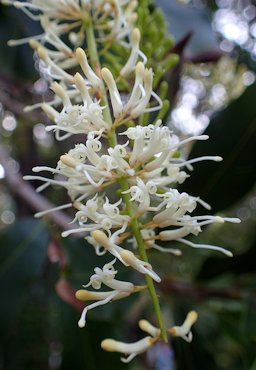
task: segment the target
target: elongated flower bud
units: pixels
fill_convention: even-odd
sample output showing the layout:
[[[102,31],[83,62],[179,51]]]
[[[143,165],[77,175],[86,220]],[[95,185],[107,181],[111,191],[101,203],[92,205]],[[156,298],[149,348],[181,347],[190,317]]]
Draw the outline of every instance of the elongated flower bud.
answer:
[[[85,75],[95,89],[97,89],[101,86],[101,82],[99,78],[95,73],[90,66],[88,62],[87,57],[83,49],[79,48],[76,51],[76,56],[77,60],[81,67]]]
[[[181,326],[175,326],[171,328],[168,330],[171,335],[173,336],[180,337],[187,341],[187,342],[191,342],[192,340],[192,335],[191,328],[193,324],[197,321],[198,315],[196,311],[190,311],[187,315],[187,316],[184,322]]]

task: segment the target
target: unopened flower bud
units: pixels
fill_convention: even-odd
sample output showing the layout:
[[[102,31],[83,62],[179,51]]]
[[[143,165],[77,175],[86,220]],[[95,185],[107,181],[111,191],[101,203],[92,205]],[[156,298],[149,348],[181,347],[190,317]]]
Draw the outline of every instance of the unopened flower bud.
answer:
[[[82,48],[78,48],[77,50],[76,48],[76,56],[77,60],[81,67],[85,75],[95,89],[98,89],[101,85],[101,81],[97,75],[95,73],[90,66],[88,62],[87,57],[83,49]]]
[[[129,356],[121,359],[122,361],[127,363],[128,362],[132,360],[135,356],[146,351],[146,350],[152,346],[156,340],[157,339],[150,337],[152,336],[148,336],[136,342],[132,343],[126,343],[118,341],[111,339],[106,339],[101,342],[101,346],[103,350],[110,352],[119,352]]]
[[[139,325],[140,329],[149,334],[153,337],[156,337],[160,335],[160,329],[154,326],[148,321],[144,319],[143,319],[139,321]]]
[[[180,337],[187,341],[187,342],[191,342],[192,340],[192,335],[191,328],[193,324],[197,321],[198,317],[198,315],[196,311],[190,311],[187,315],[187,316],[184,322],[181,326],[175,326],[169,329],[168,331],[171,335],[176,337]]]

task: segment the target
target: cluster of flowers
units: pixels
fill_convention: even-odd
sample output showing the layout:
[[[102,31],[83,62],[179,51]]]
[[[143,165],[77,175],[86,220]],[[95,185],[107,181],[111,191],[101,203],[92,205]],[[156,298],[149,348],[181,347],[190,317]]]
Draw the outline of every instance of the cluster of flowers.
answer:
[[[140,31],[135,27],[137,1],[115,0],[108,1],[62,0],[56,2],[35,0],[24,2],[4,0],[1,2],[19,7],[32,18],[40,21],[44,32],[40,35],[28,40],[39,56],[43,70],[52,81],[51,88],[55,95],[52,101],[39,105],[54,123],[45,128],[54,132],[57,140],[64,140],[75,134],[86,135],[85,143],[77,144],[59,159],[56,168],[45,166],[32,168],[34,172],[49,172],[54,178],[36,175],[24,176],[28,180],[42,180],[43,184],[36,190],[41,191],[51,184],[58,185],[66,189],[71,201],[56,208],[37,213],[38,217],[57,210],[72,207],[76,210],[73,229],[62,232],[63,237],[76,233],[83,235],[99,255],[110,253],[115,259],[101,268],[96,267],[90,281],[84,288],[91,286],[97,291],[84,289],[77,291],[76,296],[78,300],[95,302],[86,306],[79,321],[79,328],[85,325],[87,312],[100,305],[129,296],[146,288],[129,282],[117,280],[115,264],[120,263],[135,270],[158,283],[162,280],[146,258],[146,250],[152,248],[177,255],[181,254],[180,249],[168,248],[158,245],[156,241],[175,241],[196,248],[208,248],[232,255],[229,251],[217,246],[194,243],[186,238],[190,235],[198,235],[202,230],[202,226],[213,223],[239,222],[238,219],[207,215],[195,216],[191,214],[199,203],[209,210],[209,205],[199,198],[177,190],[176,185],[182,183],[189,175],[193,163],[204,160],[221,161],[220,157],[208,156],[187,160],[181,157],[180,148],[192,140],[207,140],[206,134],[181,140],[158,120],[145,126],[138,125],[138,118],[146,113],[161,110],[162,101],[153,90],[153,70],[146,67],[147,58],[140,50]],[[121,360],[128,362],[138,354],[144,352],[157,341],[164,338],[163,327],[157,328],[145,320],[140,320],[139,327],[149,335],[137,342],[128,344],[107,339],[102,342],[102,348],[107,351],[116,351],[127,355]],[[100,68],[97,49],[101,50],[103,43],[119,42],[131,50],[118,76],[113,76],[108,68]],[[178,336],[188,341],[192,340],[191,326],[197,319],[197,313],[191,310],[182,326],[175,326],[166,331],[173,336]],[[130,87],[125,95],[118,90],[118,81],[125,81]],[[68,34],[73,50],[63,41]],[[111,290],[97,292],[103,284]],[[121,198],[116,190],[116,183],[121,189]],[[80,68],[80,72],[72,73],[74,68]],[[80,47],[86,44],[87,52]],[[127,245],[134,246],[132,251]],[[10,43],[17,44],[23,40]]]
[[[109,1],[97,0],[93,1],[87,0],[60,0],[54,2],[50,0],[43,1],[39,0],[23,1],[5,0],[1,0],[2,4],[12,5],[21,10],[34,20],[39,21],[43,31],[41,34],[31,37],[15,40],[10,40],[8,45],[13,46],[28,42],[32,48],[36,50],[43,63],[40,63],[40,69],[46,79],[52,78],[64,82],[73,83],[73,77],[67,72],[78,66],[75,56],[75,50],[79,47],[84,47],[86,44],[85,36],[86,32],[85,28],[89,19],[93,22],[94,30],[97,34],[97,43],[100,49],[106,45],[110,46],[114,42],[129,48],[132,44],[139,42],[132,40],[131,34],[137,19],[136,6],[137,8],[137,0],[107,0]],[[137,50],[141,57],[145,59],[144,54]],[[92,20],[88,15],[93,14]],[[124,73],[128,72],[125,68]]]

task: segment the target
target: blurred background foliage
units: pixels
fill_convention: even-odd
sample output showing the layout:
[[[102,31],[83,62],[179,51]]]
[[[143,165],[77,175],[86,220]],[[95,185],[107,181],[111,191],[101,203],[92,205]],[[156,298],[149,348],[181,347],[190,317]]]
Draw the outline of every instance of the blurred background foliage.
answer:
[[[166,274],[158,289],[167,325],[182,322],[188,310],[193,309],[199,311],[199,320],[194,329],[194,341],[188,344],[179,339],[171,341],[170,345],[160,344],[127,366],[120,362],[118,354],[104,353],[100,348],[100,341],[107,336],[129,341],[136,340],[142,335],[137,327],[137,319],[143,317],[152,318],[147,294],[141,294],[128,301],[117,302],[90,313],[88,323],[84,330],[78,329],[77,322],[82,306],[74,297],[74,291],[87,281],[95,265],[104,265],[104,258],[99,259],[84,240],[71,238],[60,240],[60,231],[67,226],[73,214],[57,214],[53,220],[36,221],[32,215],[35,210],[47,207],[47,199],[35,193],[32,186],[23,182],[20,174],[29,174],[33,166],[46,163],[55,166],[56,158],[74,143],[70,142],[56,144],[50,134],[43,131],[48,119],[38,111],[23,113],[23,106],[49,98],[48,83],[36,72],[37,60],[28,46],[11,48],[6,45],[8,39],[24,37],[40,32],[38,25],[13,8],[0,6],[0,134],[0,286],[1,290],[0,321],[0,370],[38,370],[43,369],[80,370],[124,369],[137,370],[149,369],[160,370],[256,370],[256,186],[256,85],[255,81],[256,63],[256,3],[250,0],[182,0],[158,0],[154,3],[143,0],[144,10],[140,12],[139,26],[146,29],[144,37],[145,51],[154,63],[157,80],[156,88],[164,90],[168,101],[164,122],[182,136],[204,132],[211,137],[207,142],[199,142],[187,148],[187,156],[191,158],[202,155],[221,155],[225,159],[220,163],[200,162],[180,189],[196,196],[200,196],[212,205],[212,213],[241,217],[241,225],[210,225],[200,237],[199,242],[221,245],[235,253],[232,259],[216,254],[184,247],[182,258],[151,253],[159,270]],[[45,195],[56,205],[65,201],[65,194],[53,188]],[[164,50],[157,49],[159,38],[165,37]],[[172,69],[178,58],[169,57],[174,53],[179,56],[179,63]],[[173,37],[166,37],[166,26]],[[151,50],[149,40],[155,45]]]

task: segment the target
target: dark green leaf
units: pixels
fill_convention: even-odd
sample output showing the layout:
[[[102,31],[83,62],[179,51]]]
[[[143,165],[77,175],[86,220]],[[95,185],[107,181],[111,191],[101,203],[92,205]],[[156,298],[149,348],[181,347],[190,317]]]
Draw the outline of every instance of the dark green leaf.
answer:
[[[210,139],[206,141],[197,142],[194,146],[190,155],[191,158],[207,155],[220,155],[225,159],[220,163],[209,162],[204,161],[196,164],[190,178],[186,180],[180,189],[194,195],[202,197],[206,201],[211,204],[213,213],[224,209],[240,199],[251,189],[255,182],[256,178],[256,106],[255,102],[256,90],[256,83],[246,89],[244,94],[222,111],[215,115],[211,121],[205,133],[209,135]]]
[[[3,333],[9,329],[10,325],[14,323],[15,317],[21,308],[29,293],[30,288],[42,271],[42,267],[46,260],[47,254],[47,248],[49,240],[49,236],[43,223],[32,219],[28,219],[16,223],[11,226],[0,235],[0,283],[1,299],[0,322],[0,328]]]
[[[27,78],[35,78],[35,72],[32,49],[25,42],[22,46],[12,47],[8,46],[7,43],[10,39],[18,39],[35,35],[41,33],[41,28],[39,22],[34,22],[27,16],[18,10],[11,7],[0,5],[0,46],[1,44],[0,53],[0,65],[2,73],[9,73],[22,79]]]
[[[256,357],[251,367],[250,366],[250,370],[256,370]]]
[[[256,271],[256,247],[254,246],[248,250],[243,253],[233,257],[232,259],[213,257],[208,258],[203,264],[198,274],[198,279],[211,279],[222,274],[227,273],[232,273],[238,275],[246,273],[252,273]]]

